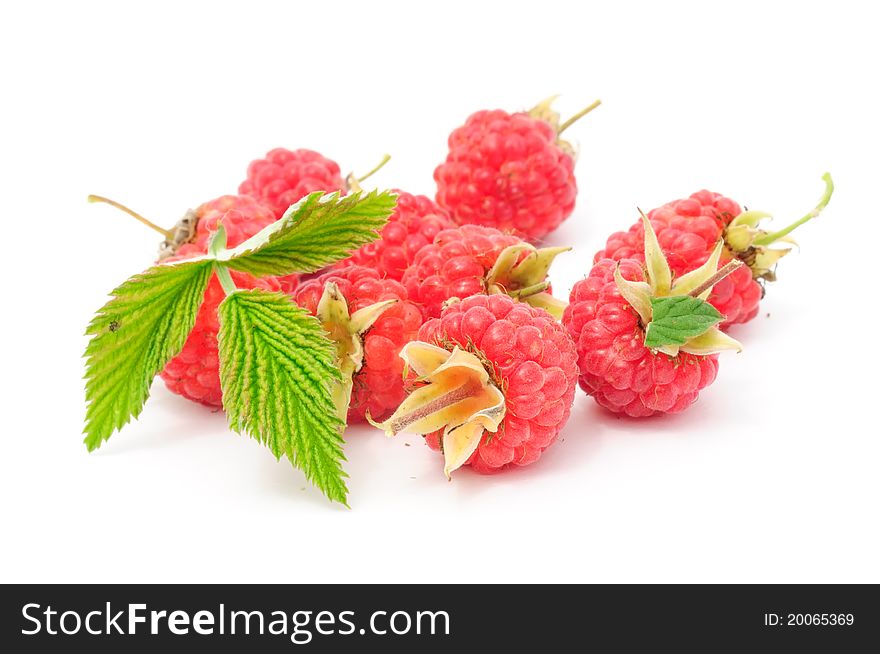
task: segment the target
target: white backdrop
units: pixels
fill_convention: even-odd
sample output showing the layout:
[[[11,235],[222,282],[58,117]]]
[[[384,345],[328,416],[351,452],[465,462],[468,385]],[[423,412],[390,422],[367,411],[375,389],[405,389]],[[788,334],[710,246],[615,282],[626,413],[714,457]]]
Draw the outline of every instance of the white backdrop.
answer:
[[[878,235],[876,38],[857,4],[741,2],[724,10],[705,3],[523,3],[507,1],[455,3],[29,3],[0,9],[0,167],[3,184],[2,437],[0,581],[798,581],[879,581],[878,494],[876,239]],[[447,484],[439,457],[413,436],[387,440],[375,429],[351,429],[347,446],[351,510],[329,504],[286,462],[277,463],[259,444],[227,431],[222,417],[171,394],[157,381],[143,416],[91,456],[81,443],[83,329],[111,287],[152,262],[157,238],[108,207],[86,205],[88,192],[111,196],[170,226],[187,208],[237,188],[249,160],[276,146],[316,148],[349,170],[367,170],[386,150],[395,156],[374,183],[430,194],[449,131],[479,108],[521,109],[557,91],[565,115],[600,97],[605,104],[566,133],[581,145],[578,209],[550,241],[576,246],[552,274],[555,289],[565,295],[610,232],[634,222],[636,205],[647,209],[707,186],[786,221],[804,214],[821,195],[821,173],[831,170],[838,187],[827,212],[797,235],[803,249],[783,262],[758,319],[734,332],[747,351],[722,357],[719,378],[683,416],[638,421],[618,420],[580,393],[563,439],[535,466],[487,478],[463,471]]]

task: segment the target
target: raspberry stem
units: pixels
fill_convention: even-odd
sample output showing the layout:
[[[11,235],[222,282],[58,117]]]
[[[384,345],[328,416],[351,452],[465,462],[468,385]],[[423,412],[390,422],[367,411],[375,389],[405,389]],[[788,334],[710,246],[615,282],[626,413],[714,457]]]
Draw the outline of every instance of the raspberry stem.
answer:
[[[126,213],[148,227],[163,235],[167,240],[171,240],[174,236],[172,232],[161,227],[120,203],[102,196],[90,194],[87,199],[91,203],[103,203],[108,204]]]
[[[740,259],[732,259],[705,281],[688,293],[690,297],[698,298],[701,294],[710,289],[716,284],[739,268],[745,264]]]
[[[561,134],[569,127],[581,118],[600,106],[601,100],[597,99],[592,103],[569,118],[557,129],[557,136]]]
[[[819,215],[827,205],[834,191],[834,186],[830,173],[826,172],[821,179],[825,182],[825,190],[818,204],[807,214],[798,220],[786,227],[778,231],[763,235],[754,240],[752,246],[767,246],[784,237],[805,223]]]
[[[358,182],[362,182],[366,180],[381,169],[383,167],[390,161],[391,157],[390,155],[386,153],[383,156],[380,162],[372,169],[364,175],[355,179]]]
[[[377,172],[386,165],[391,158],[390,154],[385,154],[377,165],[371,170],[361,177],[357,177],[351,172],[346,178],[346,192],[359,192],[363,190],[360,183],[366,180]]]

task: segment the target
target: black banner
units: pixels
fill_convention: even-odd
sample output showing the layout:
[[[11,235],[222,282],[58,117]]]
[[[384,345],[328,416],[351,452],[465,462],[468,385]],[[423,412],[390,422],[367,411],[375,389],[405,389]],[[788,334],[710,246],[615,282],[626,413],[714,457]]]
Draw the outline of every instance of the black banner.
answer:
[[[876,586],[808,585],[768,586],[753,585],[587,586],[517,585],[500,586],[336,585],[23,585],[2,587],[0,644],[5,652],[58,651],[81,646],[91,652],[116,652],[128,644],[159,648],[164,652],[191,651],[193,647],[209,647],[212,652],[352,651],[374,646],[386,651],[448,651],[449,646],[509,648],[513,651],[556,651],[564,646],[575,651],[612,644],[615,651],[672,645],[676,651],[710,651],[739,645],[846,651],[880,643],[880,604]]]

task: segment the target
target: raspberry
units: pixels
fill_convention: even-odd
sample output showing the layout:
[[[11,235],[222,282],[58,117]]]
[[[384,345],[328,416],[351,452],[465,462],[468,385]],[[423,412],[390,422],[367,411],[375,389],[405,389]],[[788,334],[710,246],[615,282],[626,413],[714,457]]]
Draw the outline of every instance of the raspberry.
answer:
[[[419,331],[419,341],[408,344],[401,353],[420,383],[390,419],[378,426],[391,435],[405,431],[425,434],[428,446],[444,451],[446,476],[462,465],[469,465],[477,472],[490,473],[535,462],[556,439],[569,416],[574,397],[577,377],[577,354],[573,343],[560,324],[545,310],[519,303],[504,294],[490,296],[474,295],[445,309],[441,317],[427,321]]]
[[[398,195],[397,206],[382,231],[379,239],[364,246],[352,253],[351,257],[336,265],[339,267],[356,265],[374,268],[382,277],[400,281],[419,250],[431,242],[440,231],[454,226],[446,211],[437,206],[434,202],[425,196],[397,191]]]
[[[670,202],[649,212],[648,216],[673,272],[678,277],[704,264],[732,219],[741,214],[742,210],[736,202],[719,194],[705,190],[692,194],[689,198]],[[747,267],[742,267],[716,285],[709,300],[725,317],[724,328],[749,320],[757,314],[762,289]],[[616,260],[628,258],[643,260],[644,228],[640,219],[626,232],[618,232],[610,236],[604,249],[594,256],[595,263],[605,258]]]
[[[226,195],[203,204],[182,221],[190,221],[195,230],[187,244],[170,251],[179,255],[184,252],[189,256],[196,256],[206,253],[208,245],[221,221],[227,234],[227,247],[233,248],[277,220],[271,210],[253,198],[245,195]],[[299,276],[295,274],[275,278],[280,289],[289,295],[299,283]],[[160,253],[160,260],[164,259]]]
[[[265,158],[254,160],[248,167],[247,178],[239,187],[239,194],[253,196],[273,211],[276,218],[280,218],[289,207],[311,192],[318,191],[332,192],[344,190],[344,184],[338,164],[315,151],[304,149],[292,151],[277,147],[266,154]]]
[[[351,396],[347,414],[349,422],[363,421],[366,413],[381,420],[396,408],[404,398],[403,375],[404,362],[398,355],[404,345],[415,338],[422,323],[421,313],[417,307],[407,300],[406,290],[398,281],[382,278],[376,270],[358,266],[351,266],[329,272],[303,283],[294,293],[294,302],[322,319],[328,332],[337,345],[340,355],[340,366],[345,374],[347,364],[351,366]],[[376,314],[371,316],[373,322],[350,328],[357,321],[358,311],[369,311],[376,306]],[[329,315],[333,310],[328,293],[330,289],[342,298],[333,319]],[[395,302],[386,308],[379,306],[389,301]]]
[[[211,239],[221,223],[226,231],[228,247],[235,247],[277,219],[272,212],[253,198],[246,196],[225,195],[201,205],[195,210],[188,210],[182,219],[170,230],[165,230],[119,203],[99,196],[89,196],[89,201],[109,203],[166,236],[160,247],[159,262],[170,262],[205,255]],[[160,374],[171,391],[197,402],[216,407],[222,406],[216,336],[218,329],[217,308],[225,295],[216,278],[212,278],[208,286],[193,329],[180,353],[169,362]],[[295,274],[285,276],[257,279],[247,274],[232,272],[234,282],[240,288],[248,289],[253,288],[290,293],[298,286],[299,276]]]
[[[219,326],[217,310],[225,295],[217,279],[213,277],[207,289],[194,326],[181,352],[169,362],[160,374],[169,390],[197,402],[215,407],[223,407],[220,387],[217,336]],[[210,241],[221,222],[227,234],[227,247],[234,247],[276,220],[273,212],[251,197],[226,195],[205,203],[187,215],[177,226],[175,232],[181,235],[190,230],[189,240],[181,245],[174,245],[175,239],[166,240],[162,253],[174,253],[169,255],[160,255],[160,260],[167,262],[199,256],[206,253]],[[282,277],[255,278],[249,275],[232,271],[232,277],[238,288],[246,289],[257,288],[272,291],[292,292],[298,284],[299,276],[295,274]]]
[[[772,234],[757,228],[757,222],[769,215],[761,212],[743,212],[739,204],[719,194],[705,190],[692,194],[689,198],[673,201],[649,212],[648,217],[674,274],[680,276],[697,268],[705,263],[720,240],[724,241],[726,248],[725,260],[735,256],[746,264],[715,285],[709,300],[725,317],[722,328],[749,321],[757,315],[763,292],[763,282],[775,280],[774,266],[789,249],[771,249],[767,246],[784,240],[788,233],[820,212],[829,201],[833,188],[830,177],[825,175],[826,190],[818,206],[806,216],[789,227]],[[610,236],[604,249],[595,255],[594,263],[606,258],[615,260],[643,258],[644,232],[642,221],[638,221],[626,232],[618,232]]]
[[[276,220],[271,210],[251,197],[243,195],[225,195],[201,205],[195,210],[195,230],[190,242],[202,253],[207,252],[208,243],[216,231],[221,220],[226,231],[228,247],[234,247]]]
[[[716,352],[726,349],[740,349],[739,344],[711,325],[681,341],[668,341],[660,347],[648,348],[646,341],[658,298],[704,297],[715,281],[735,266],[746,268],[739,262],[731,263],[716,272],[721,246],[716,247],[706,263],[690,275],[679,277],[673,284],[671,271],[661,252],[654,233],[650,230],[642,258],[601,259],[594,265],[588,276],[573,287],[562,321],[577,346],[581,387],[602,406],[614,412],[640,417],[661,413],[674,413],[684,410],[696,400],[699,392],[715,380],[718,364]],[[716,313],[718,323],[722,317]]]
[[[524,301],[561,314],[561,306],[549,294],[550,286],[546,279],[547,271],[554,257],[569,248],[547,248],[539,250],[518,238],[495,229],[474,225],[465,225],[440,231],[431,243],[421,248],[404,274],[402,279],[411,300],[421,305],[427,317],[439,317],[444,303],[451,298],[464,298],[476,294],[505,292]]]
[[[448,138],[449,152],[445,161],[436,168],[434,176],[438,188],[436,197],[439,204],[450,211],[454,220],[460,224],[478,224],[512,232],[531,241],[540,239],[558,227],[573,211],[578,188],[574,175],[574,150],[569,144],[559,140],[560,133],[576,119],[598,105],[598,101],[560,127],[558,115],[550,109],[548,101],[529,112],[508,113],[501,110],[479,111],[471,115],[463,125],[452,132]]]
[[[169,390],[186,398],[213,407],[222,407],[222,397],[220,384],[217,334],[219,330],[218,307],[226,296],[216,276],[209,283],[193,329],[190,333],[181,352],[171,360],[160,374]],[[247,274],[231,271],[233,280],[238,288],[247,289],[257,288],[272,291],[280,290],[280,286],[276,278],[257,279]],[[188,244],[181,247],[177,256],[167,258],[167,262],[199,256],[204,251],[194,244]]]

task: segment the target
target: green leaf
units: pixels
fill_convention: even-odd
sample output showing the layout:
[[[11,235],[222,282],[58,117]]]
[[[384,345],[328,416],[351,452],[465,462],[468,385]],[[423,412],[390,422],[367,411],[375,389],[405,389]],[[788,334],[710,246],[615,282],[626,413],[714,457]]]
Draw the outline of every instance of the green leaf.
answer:
[[[717,309],[707,302],[690,296],[672,296],[651,299],[652,311],[652,320],[647,326],[644,346],[653,349],[669,345],[683,345],[688,341],[704,333],[723,319]]]
[[[85,332],[93,337],[85,350],[86,366],[86,410],[85,442],[90,451],[100,446],[111,434],[139,415],[148,396],[153,378],[182,348],[193,326],[211,274],[213,263],[207,259],[152,267],[144,273],[132,277],[112,292],[113,298],[98,311]]]
[[[396,194],[374,191],[366,194],[360,192],[342,197],[337,193],[326,195],[319,192],[312,193],[290,208],[282,218],[220,257],[230,268],[258,276],[313,272],[346,257],[357,248],[375,240],[396,206]]]
[[[341,378],[337,367],[335,346],[327,337],[319,321],[282,294],[258,290],[242,290],[230,294],[219,306],[220,328],[219,337],[220,374],[224,406],[232,429],[250,435],[268,447],[278,459],[284,455],[332,500],[346,504],[347,489],[341,464],[344,460],[341,431],[344,424],[337,415],[331,390],[331,384]]]

